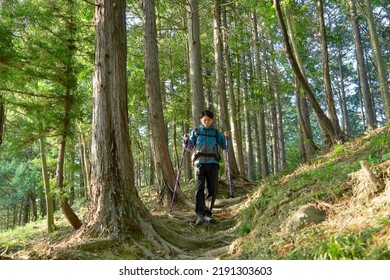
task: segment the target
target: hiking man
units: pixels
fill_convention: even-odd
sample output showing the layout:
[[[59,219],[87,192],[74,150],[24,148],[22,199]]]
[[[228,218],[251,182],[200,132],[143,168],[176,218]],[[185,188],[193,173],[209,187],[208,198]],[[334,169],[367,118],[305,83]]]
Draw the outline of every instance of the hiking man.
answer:
[[[219,162],[221,158],[218,152],[218,145],[224,150],[228,148],[225,139],[229,134],[227,131],[223,133],[214,128],[213,123],[214,115],[212,111],[206,110],[201,113],[200,120],[200,126],[183,137],[185,146],[188,151],[194,150],[192,157],[192,161],[194,165],[195,181],[196,185],[195,204],[195,210],[197,218],[195,224],[200,225],[204,223],[212,223],[216,220],[210,216],[212,216],[212,210],[217,193],[219,166]],[[205,195],[205,189],[206,185],[208,193],[207,199]]]

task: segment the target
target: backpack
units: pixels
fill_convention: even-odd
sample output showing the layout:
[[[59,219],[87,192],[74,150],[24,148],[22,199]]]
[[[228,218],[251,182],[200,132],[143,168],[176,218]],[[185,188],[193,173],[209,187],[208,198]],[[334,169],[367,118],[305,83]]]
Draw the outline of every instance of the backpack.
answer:
[[[218,163],[221,159],[221,156],[219,155],[218,148],[218,130],[215,128],[214,127],[215,134],[213,135],[199,133],[199,128],[196,128],[194,129],[196,138],[197,139],[198,136],[216,137],[215,146],[215,153],[206,153],[198,151],[196,152],[195,153],[192,160],[194,162],[197,158],[202,156],[209,157],[214,157]],[[196,139],[195,141],[196,143]]]

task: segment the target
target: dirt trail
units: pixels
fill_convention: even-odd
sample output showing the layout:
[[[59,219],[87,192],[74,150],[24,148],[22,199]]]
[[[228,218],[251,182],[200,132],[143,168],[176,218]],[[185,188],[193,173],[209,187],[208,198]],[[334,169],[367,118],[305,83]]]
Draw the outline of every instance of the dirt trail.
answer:
[[[232,244],[238,237],[236,229],[239,225],[238,218],[238,214],[244,206],[248,193],[254,188],[254,184],[241,179],[234,182],[234,197],[229,199],[229,188],[222,182],[220,182],[220,190],[213,211],[213,216],[216,220],[215,223],[198,225],[195,225],[196,216],[193,210],[175,204],[171,213],[164,211],[151,213],[156,217],[162,220],[166,226],[184,235],[188,235],[196,238],[200,240],[215,240],[212,247],[208,246],[199,246],[199,248],[178,256],[177,259],[214,259],[222,257],[232,249]],[[193,200],[191,193],[186,193],[189,199]]]

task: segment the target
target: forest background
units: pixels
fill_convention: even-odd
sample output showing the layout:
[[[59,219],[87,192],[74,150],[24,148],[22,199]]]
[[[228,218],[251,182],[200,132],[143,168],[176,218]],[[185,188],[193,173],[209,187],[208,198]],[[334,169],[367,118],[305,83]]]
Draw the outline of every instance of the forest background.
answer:
[[[90,221],[98,211],[97,170],[103,170],[93,150],[99,141],[97,118],[112,114],[116,116],[126,113],[129,151],[127,159],[130,163],[129,177],[136,190],[156,189],[156,203],[168,208],[171,199],[182,147],[182,135],[198,125],[199,112],[205,108],[216,111],[217,128],[231,131],[233,143],[229,152],[232,177],[259,181],[286,168],[310,161],[320,149],[326,149],[363,133],[385,125],[390,116],[388,81],[389,63],[389,7],[386,1],[218,1],[95,1],[17,1],[1,0],[0,5],[0,202],[0,230],[6,230],[45,217],[48,221],[48,232],[55,229],[53,214],[59,207],[75,229],[79,229],[83,223],[71,207],[92,203]],[[109,107],[93,111],[98,105],[97,72],[99,47],[109,45],[118,50],[118,61],[124,61],[126,97],[115,99],[121,111],[117,112]],[[98,12],[104,5],[125,7],[125,32],[112,28],[112,37],[99,35]],[[106,224],[108,236],[122,235],[125,230],[110,219],[106,216],[98,218],[98,225]],[[183,181],[188,181],[193,177],[188,153],[183,164]],[[99,127],[122,141],[114,124]],[[104,201],[103,207],[127,212]],[[177,200],[189,204],[179,189]],[[114,25],[121,19],[106,17]],[[114,100],[116,90],[106,94]],[[227,171],[222,163],[221,176]],[[119,52],[125,43],[127,52]],[[108,48],[107,59],[114,50]]]

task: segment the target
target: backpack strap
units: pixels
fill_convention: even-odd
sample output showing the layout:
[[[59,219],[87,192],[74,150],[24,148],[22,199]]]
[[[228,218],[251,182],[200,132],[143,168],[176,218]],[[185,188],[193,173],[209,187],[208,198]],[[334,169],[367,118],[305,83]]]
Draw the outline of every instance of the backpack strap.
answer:
[[[194,129],[196,138],[199,136],[215,137],[216,139],[215,149],[215,153],[211,153],[197,152],[194,154],[193,162],[194,161],[199,157],[203,156],[208,157],[213,157],[219,162],[221,159],[221,157],[218,152],[218,131],[215,127],[214,129],[215,133],[214,135],[211,135],[203,133],[199,133],[199,128],[196,128]]]
[[[195,136],[205,136],[218,138],[218,130],[215,128],[214,127],[215,135],[211,135],[203,133],[199,133],[199,128],[195,128],[194,130],[195,132]]]

